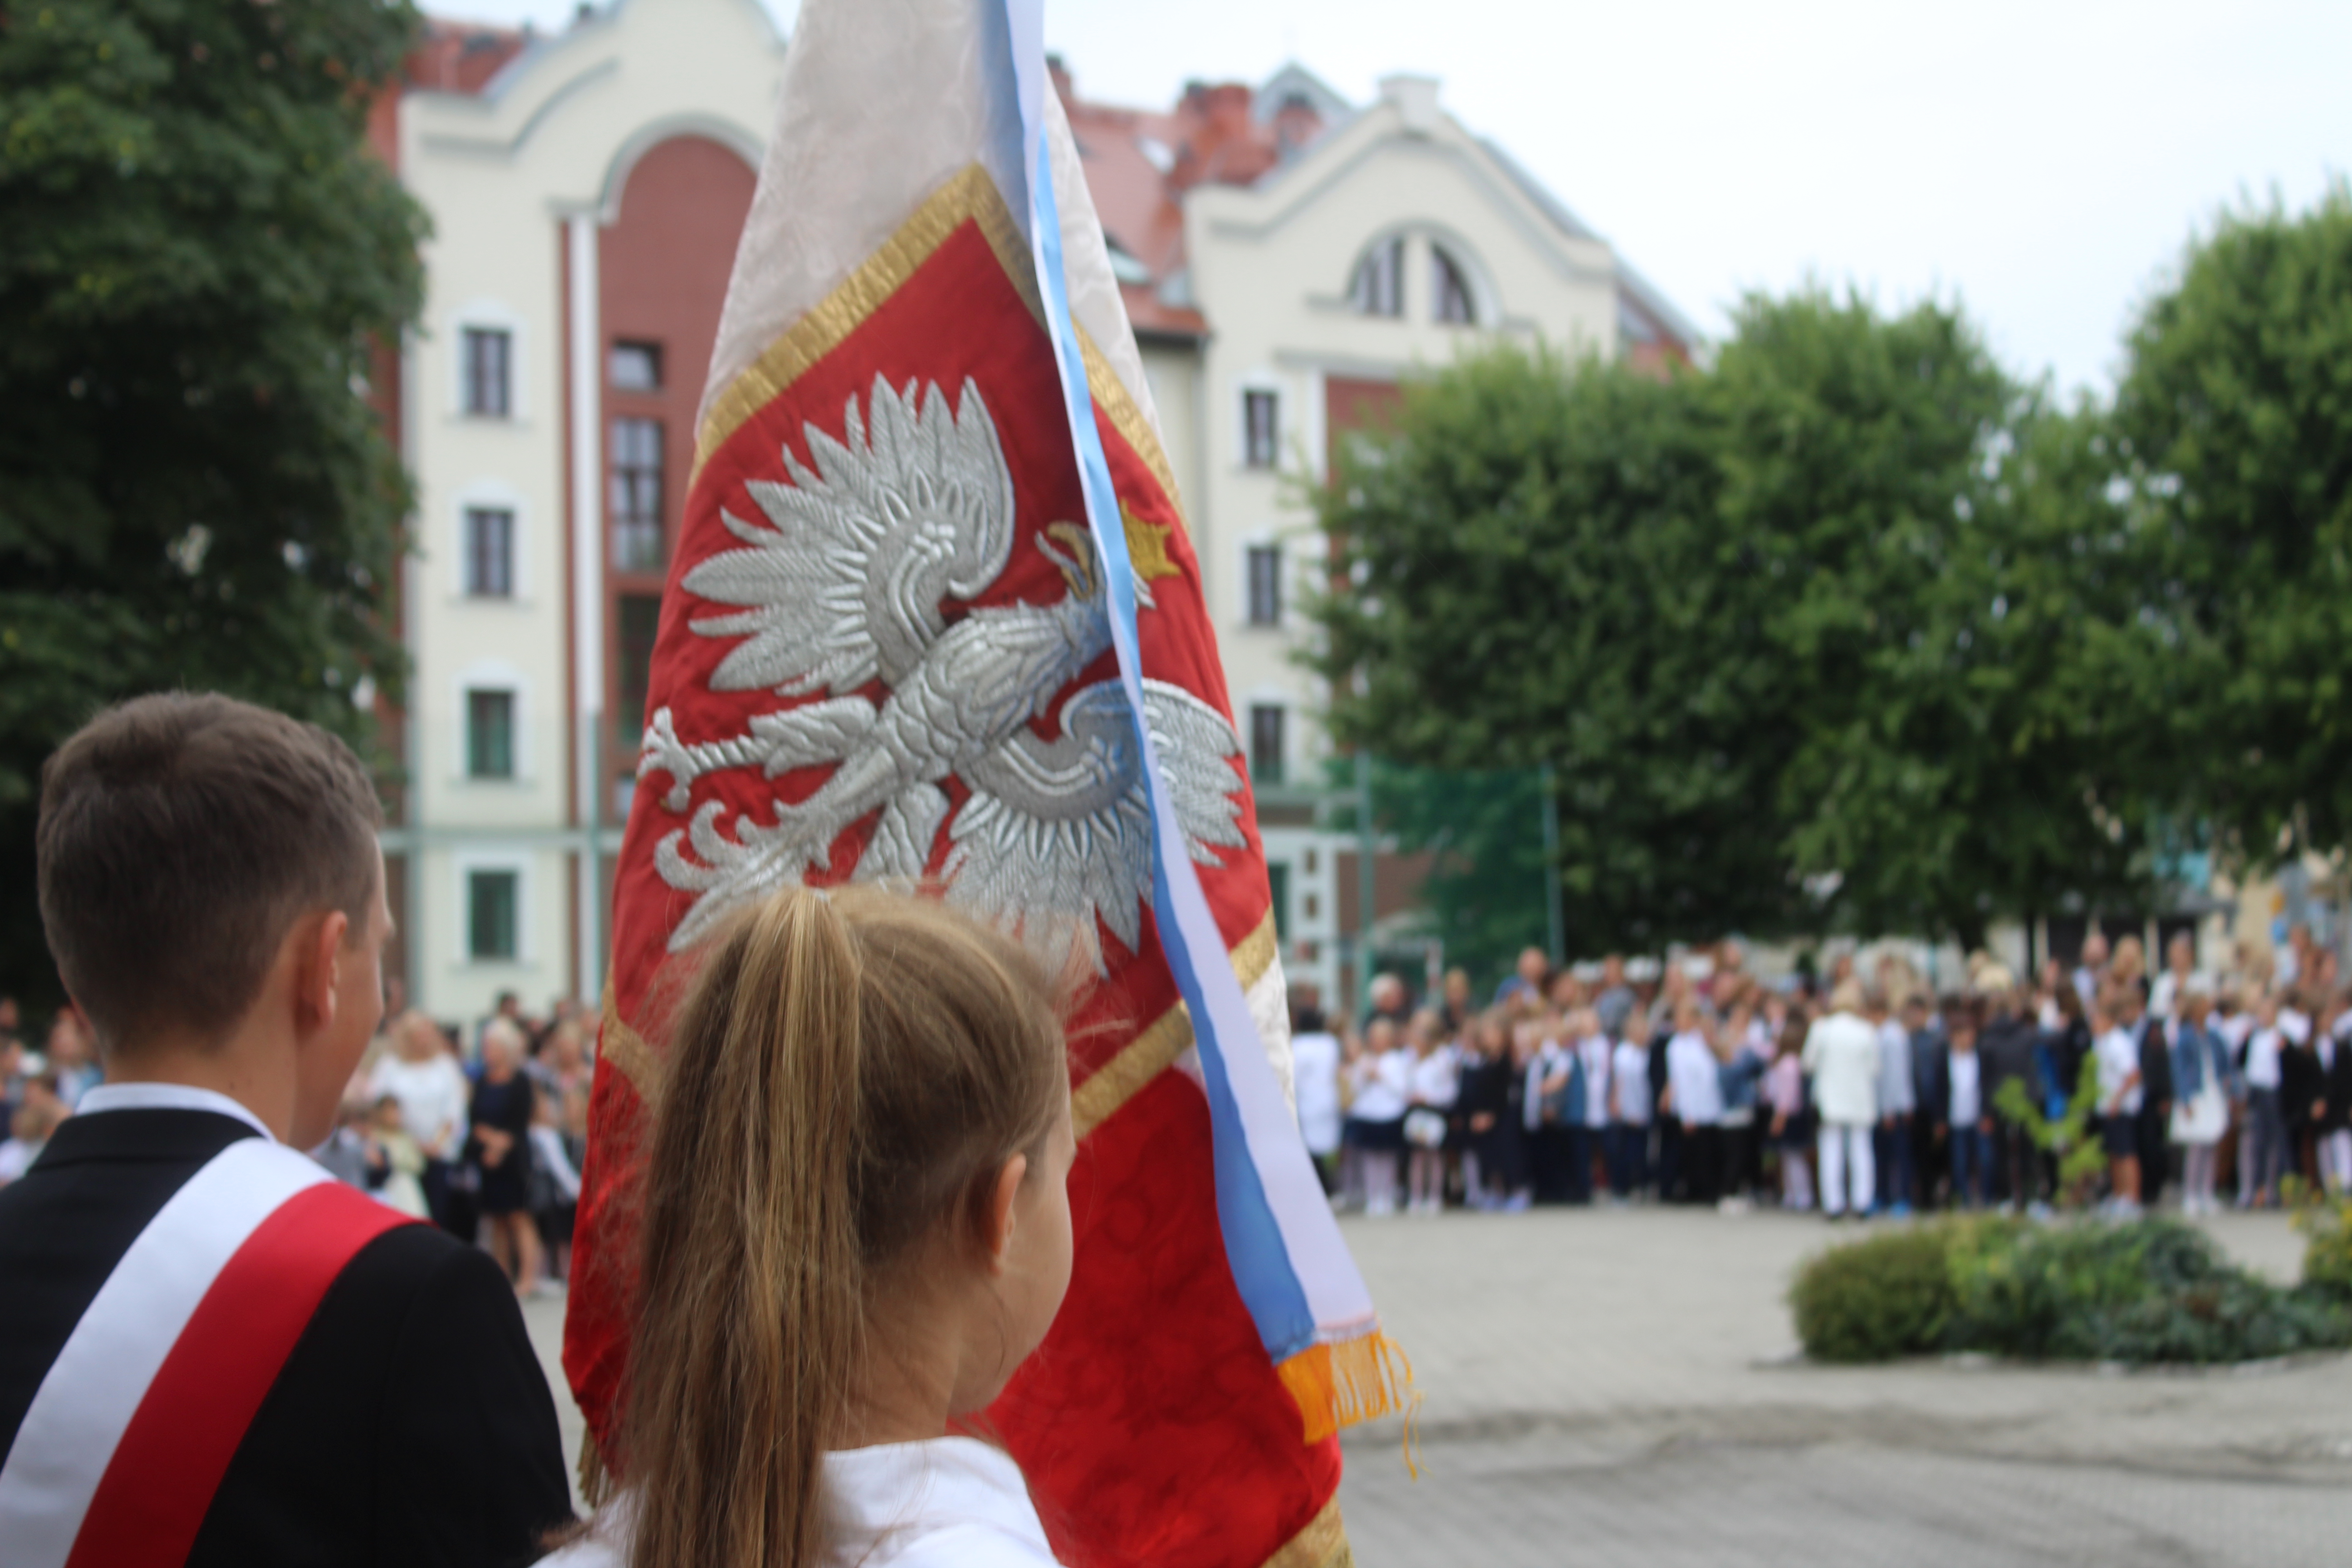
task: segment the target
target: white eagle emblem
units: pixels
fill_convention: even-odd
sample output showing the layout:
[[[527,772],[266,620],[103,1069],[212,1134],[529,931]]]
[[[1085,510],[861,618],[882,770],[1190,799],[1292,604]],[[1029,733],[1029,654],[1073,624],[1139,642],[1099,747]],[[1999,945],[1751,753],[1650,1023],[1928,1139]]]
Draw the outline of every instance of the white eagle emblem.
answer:
[[[973,607],[950,626],[940,605],[982,595],[1009,563],[1015,536],[1013,487],[991,415],[970,379],[955,409],[937,384],[898,391],[877,375],[863,418],[853,395],[839,440],[805,425],[814,471],[783,450],[789,481],[747,484],[767,524],[720,515],[743,547],[712,553],[682,579],[689,594],[739,610],[690,622],[702,637],[742,638],[714,671],[710,687],[820,700],[751,717],[747,733],[698,743],[679,737],[670,708],[651,715],[637,775],[667,774],[667,809],[683,813],[696,778],[719,770],[758,767],[770,778],[812,764],[839,764],[804,802],[775,802],[770,823],[744,813],[722,834],[720,801],[707,801],[656,847],[656,870],[670,887],[698,895],[669,941],[673,952],[692,944],[730,907],[829,866],[830,847],[845,827],[879,807],[881,816],[852,874],[861,879],[912,879],[923,874],[950,800],[940,784],[953,774],[971,791],[949,828],[947,898],[993,919],[1057,968],[1076,949],[1103,972],[1096,917],[1134,952],[1150,885],[1150,818],[1129,706],[1117,679],[1085,685],[1060,705],[1060,738],[1043,742],[1029,725],[1111,643],[1102,573],[1087,531],[1066,521],[1047,525],[1034,541],[1069,585],[1055,604]],[[1220,865],[1215,847],[1243,848],[1234,725],[1180,686],[1144,680],[1146,715],[1189,851],[1202,864]],[[878,677],[886,689],[878,704],[857,691]]]

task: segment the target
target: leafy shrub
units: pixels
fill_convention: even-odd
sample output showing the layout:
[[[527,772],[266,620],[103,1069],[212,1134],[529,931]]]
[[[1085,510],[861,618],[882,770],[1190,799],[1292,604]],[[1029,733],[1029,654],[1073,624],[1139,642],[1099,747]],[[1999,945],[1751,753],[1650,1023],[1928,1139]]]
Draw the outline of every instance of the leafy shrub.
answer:
[[[2307,1226],[2314,1237],[2303,1287],[2284,1289],[2231,1263],[2205,1234],[2169,1219],[2038,1226],[2001,1218],[1948,1222],[1877,1237],[1812,1258],[1801,1270],[1790,1295],[1801,1340],[1814,1360],[1853,1363],[1952,1349],[2030,1360],[2210,1363],[2264,1358],[2352,1344],[2352,1203]]]
[[[1954,1305],[1943,1226],[1926,1226],[1883,1234],[1815,1256],[1801,1268],[1789,1294],[1798,1333],[1808,1355],[1820,1362],[1867,1363],[1937,1350]]]
[[[2307,1237],[2302,1278],[2306,1290],[2352,1308],[2352,1198],[2339,1197],[2299,1209],[2294,1224]]]
[[[2100,1100],[2098,1063],[2095,1055],[2086,1055],[2064,1114],[2053,1122],[2032,1100],[2024,1079],[2012,1078],[2003,1082],[1995,1100],[1995,1109],[2010,1121],[2021,1125],[2036,1148],[2059,1158],[2058,1192],[2062,1205],[2079,1206],[2086,1198],[2097,1177],[2107,1169],[2104,1146],[2095,1133],[2095,1122]]]
[[[1994,1246],[1954,1249],[1951,1258],[1956,1306],[1948,1338],[1954,1347],[2027,1359],[2207,1363],[2268,1357],[2346,1342],[2347,1323],[2328,1304],[2303,1293],[2281,1289],[2231,1263],[2206,1235],[2175,1221],[2160,1219],[2117,1226],[2089,1224],[2020,1228]]]

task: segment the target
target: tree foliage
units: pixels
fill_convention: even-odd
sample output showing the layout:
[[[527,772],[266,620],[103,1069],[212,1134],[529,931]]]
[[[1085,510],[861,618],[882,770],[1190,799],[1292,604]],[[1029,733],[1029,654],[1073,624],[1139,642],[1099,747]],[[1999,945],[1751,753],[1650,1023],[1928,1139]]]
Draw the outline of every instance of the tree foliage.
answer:
[[[2141,782],[2128,738],[2146,688],[2127,628],[2139,564],[2126,508],[2111,499],[2112,445],[2096,411],[2062,412],[2002,374],[1958,310],[1930,303],[1889,319],[1864,301],[1814,291],[1747,301],[1713,371],[1657,381],[1624,368],[1507,348],[1448,369],[1411,392],[1397,427],[1342,453],[1321,516],[1349,586],[1317,603],[1338,739],[1414,765],[1457,770],[1552,764],[1558,771],[1570,945],[1579,951],[1837,922],[1979,938],[1990,919],[2138,886],[2147,872]]]
[[[2115,414],[2151,581],[2140,629],[2147,657],[2165,668],[2170,785],[2180,810],[2258,862],[2305,847],[2336,848],[2352,839],[2352,192],[2339,180],[2311,213],[2292,216],[2276,203],[2227,213],[2186,254],[2175,279],[2148,301],[2130,335]]]
[[[366,721],[352,697],[365,680],[395,691],[403,663],[381,609],[393,575],[407,492],[394,455],[362,396],[373,346],[394,342],[420,301],[422,214],[362,144],[369,90],[393,77],[416,22],[413,10],[372,0],[45,0],[0,12],[0,929],[7,982],[40,984],[47,972],[31,892],[33,801],[41,758],[98,705],[142,690],[185,685],[226,689],[358,735]]]
[[[1764,582],[1716,521],[1718,476],[1689,381],[1656,382],[1615,367],[1573,365],[1547,352],[1508,351],[1465,363],[1409,394],[1398,429],[1344,451],[1320,511],[1351,586],[1312,605],[1327,637],[1320,661],[1339,694],[1330,715],[1337,740],[1404,763],[1443,770],[1530,769],[1550,761],[1559,778],[1569,945],[1575,951],[1778,921],[1792,895],[1778,845],[1750,830],[1791,743],[1776,671],[1755,633],[1769,604]],[[1457,854],[1496,853],[1493,844],[1457,839]]]

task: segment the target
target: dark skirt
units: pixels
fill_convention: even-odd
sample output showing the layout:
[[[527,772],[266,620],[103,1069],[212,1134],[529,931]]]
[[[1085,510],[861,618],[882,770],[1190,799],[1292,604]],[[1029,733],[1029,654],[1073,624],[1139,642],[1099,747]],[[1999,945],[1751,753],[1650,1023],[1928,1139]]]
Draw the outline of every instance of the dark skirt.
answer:
[[[1405,1147],[1402,1117],[1389,1121],[1370,1121],[1350,1117],[1343,1123],[1343,1142],[1348,1146],[1370,1152],[1399,1152]]]

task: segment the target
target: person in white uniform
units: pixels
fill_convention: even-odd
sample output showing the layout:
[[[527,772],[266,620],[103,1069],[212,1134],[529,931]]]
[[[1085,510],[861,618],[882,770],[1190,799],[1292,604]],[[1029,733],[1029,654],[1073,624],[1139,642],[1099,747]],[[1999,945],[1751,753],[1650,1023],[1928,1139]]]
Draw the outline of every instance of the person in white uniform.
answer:
[[[862,887],[783,889],[745,910],[712,947],[678,1014],[645,1173],[638,1321],[631,1351],[627,1487],[580,1538],[546,1561],[562,1568],[764,1562],[876,1568],[1044,1568],[1056,1560],[1016,1464],[998,1448],[949,1430],[990,1404],[1045,1335],[1069,1284],[1074,1244],[1066,1184],[1075,1152],[1066,1060],[1049,977],[1013,940],[945,906]]]
[[[1819,1180],[1823,1215],[1834,1222],[1851,1209],[1858,1215],[1868,1215],[1874,1199],[1875,1173],[1872,1135],[1878,1115],[1881,1046],[1879,1031],[1863,1014],[1865,1000],[1860,984],[1850,979],[1840,982],[1831,995],[1831,1013],[1811,1024],[1802,1052],[1802,1066],[1812,1079],[1819,1125]]]

